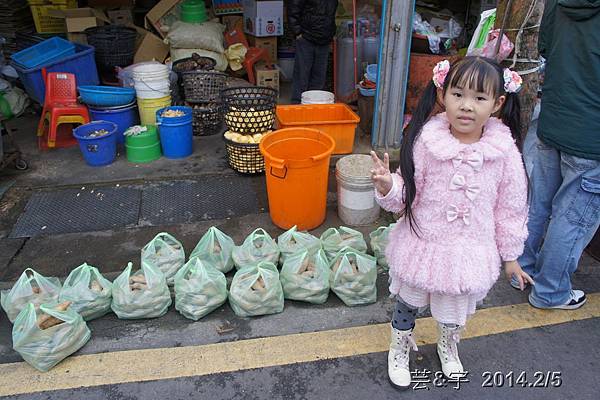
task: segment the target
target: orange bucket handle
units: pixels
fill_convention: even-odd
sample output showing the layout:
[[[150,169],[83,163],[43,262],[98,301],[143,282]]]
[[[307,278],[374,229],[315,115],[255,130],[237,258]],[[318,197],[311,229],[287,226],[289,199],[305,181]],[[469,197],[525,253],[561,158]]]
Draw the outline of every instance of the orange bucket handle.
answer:
[[[285,179],[287,175],[287,168],[285,160],[280,159],[271,157],[270,161],[271,165],[270,172],[271,175],[280,179]],[[273,172],[274,169],[279,170],[283,170],[283,176],[278,175],[274,173]]]

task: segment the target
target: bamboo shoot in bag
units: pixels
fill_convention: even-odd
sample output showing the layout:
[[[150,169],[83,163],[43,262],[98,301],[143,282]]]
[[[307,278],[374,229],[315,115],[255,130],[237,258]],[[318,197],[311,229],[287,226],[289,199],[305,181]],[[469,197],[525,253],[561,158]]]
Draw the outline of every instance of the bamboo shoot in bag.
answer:
[[[351,306],[370,304],[376,301],[377,293],[377,289],[376,285],[377,275],[376,261],[375,257],[364,254],[354,249],[346,247],[339,252],[330,265],[331,269],[330,284],[332,290],[346,305]]]
[[[132,268],[133,264],[130,261],[124,271],[117,277],[113,283],[112,293],[113,297],[111,307],[117,316],[122,319],[131,319],[154,318],[164,315],[167,311],[172,302],[169,289],[166,282],[164,274],[157,268],[150,264],[143,262],[141,269],[132,274]]]
[[[316,304],[326,303],[329,293],[330,286],[329,281],[330,272],[329,265],[323,250],[320,250],[316,253],[312,253],[307,250],[291,255],[284,261],[280,276],[285,299],[304,301]]]
[[[12,332],[13,349],[28,363],[39,371],[46,372],[64,359],[84,346],[91,337],[90,331],[82,317],[65,302],[61,304],[53,303],[40,305],[38,310],[31,302],[20,313],[15,321]]]
[[[21,275],[13,287],[9,290],[0,291],[0,302],[10,321],[13,323],[21,311],[31,302],[36,307],[43,303],[50,303],[57,300],[61,289],[61,284],[58,278],[52,277],[45,277],[28,267]]]
[[[84,263],[72,271],[65,281],[60,293],[59,302],[69,301],[72,303],[71,308],[82,316],[84,320],[89,321],[100,317],[111,311],[112,291],[112,283],[103,277],[97,268]]]
[[[246,267],[237,271],[234,277],[230,288],[229,299],[230,304],[235,314],[241,317],[255,316],[278,313],[283,311],[284,305],[284,299],[282,287],[279,278],[279,273],[276,266],[270,262],[260,262],[258,265]]]
[[[215,227],[211,227],[202,237],[190,255],[190,260],[194,258],[199,258],[203,263],[211,265],[221,272],[226,273],[233,269],[234,264],[233,261],[232,254],[235,244],[232,238],[231,238]]]
[[[141,261],[149,264],[159,269],[164,274],[168,284],[172,286],[175,273],[185,264],[185,252],[182,244],[171,235],[165,232],[161,232],[154,237],[149,243],[144,246],[141,252]]]
[[[393,223],[388,226],[383,226],[378,228],[374,231],[370,233],[370,244],[374,254],[377,260],[377,264],[386,270],[390,269],[385,255],[385,250],[388,244],[389,240],[389,234],[396,224]]]
[[[327,229],[320,237],[323,248],[329,261],[333,260],[339,251],[345,247],[350,247],[364,253],[367,251],[367,244],[363,237],[362,233],[347,227],[342,226],[338,229],[334,228]]]
[[[254,266],[261,262],[269,262],[277,265],[279,260],[279,249],[277,244],[265,230],[259,228],[252,232],[245,240],[241,246],[236,246],[233,251],[233,258],[235,265],[238,270],[244,268]]]
[[[227,289],[227,282],[224,274],[211,264],[203,263],[198,257],[194,257],[179,270],[175,277],[175,308],[185,317],[196,321],[213,311],[226,302],[228,296]]]
[[[321,240],[307,232],[298,232],[296,225],[279,236],[277,241],[281,255],[281,260],[282,264],[285,262],[286,258],[299,252],[307,251],[311,254],[316,254],[321,248]]]

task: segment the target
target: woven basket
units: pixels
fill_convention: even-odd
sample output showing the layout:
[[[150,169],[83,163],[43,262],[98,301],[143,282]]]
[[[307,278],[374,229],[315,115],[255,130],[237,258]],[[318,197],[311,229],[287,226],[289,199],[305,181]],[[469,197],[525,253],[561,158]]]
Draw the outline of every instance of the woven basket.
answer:
[[[223,136],[226,146],[228,158],[228,162],[231,168],[238,172],[245,174],[259,174],[264,172],[265,167],[264,162],[264,158],[260,152],[259,148],[259,144],[253,144],[237,143],[227,139]]]
[[[181,73],[183,84],[185,100],[189,102],[211,102],[219,100],[221,91],[225,86],[227,78],[227,75],[216,71],[188,71]]]
[[[275,111],[278,95],[277,90],[266,87],[236,87],[222,90],[221,97],[224,107],[224,116],[225,122],[231,131],[243,134],[250,134],[263,133],[272,129],[275,119]]]
[[[187,103],[187,105],[193,109],[193,132],[195,136],[210,136],[222,132],[224,127],[222,111],[222,107],[220,103],[216,102],[211,103]]]

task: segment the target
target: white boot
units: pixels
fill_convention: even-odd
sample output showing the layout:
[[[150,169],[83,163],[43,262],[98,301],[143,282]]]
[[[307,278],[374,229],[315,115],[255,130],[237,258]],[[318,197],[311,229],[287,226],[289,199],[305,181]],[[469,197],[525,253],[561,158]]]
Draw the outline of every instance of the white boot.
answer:
[[[437,346],[437,351],[441,362],[442,370],[445,376],[451,378],[453,374],[464,372],[462,364],[459,358],[457,346],[460,340],[461,325],[452,328],[444,324],[438,323],[438,326],[440,335]]]
[[[399,330],[392,327],[391,330],[391,338],[390,349],[388,355],[388,372],[389,378],[392,384],[400,388],[408,388],[411,383],[411,375],[409,367],[409,355],[411,347],[417,352],[418,349],[412,335],[413,330]]]

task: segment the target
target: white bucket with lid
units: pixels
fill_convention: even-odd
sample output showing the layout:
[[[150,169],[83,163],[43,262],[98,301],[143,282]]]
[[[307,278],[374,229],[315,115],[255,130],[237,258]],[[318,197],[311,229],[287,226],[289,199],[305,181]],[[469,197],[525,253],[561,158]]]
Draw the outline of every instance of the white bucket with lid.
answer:
[[[302,104],[335,104],[335,97],[333,93],[327,91],[315,90],[310,91],[302,92],[301,101]]]
[[[147,63],[136,66],[133,70],[133,79],[137,97],[144,99],[153,99],[162,98],[170,95],[170,90],[169,69],[166,65],[158,63]]]
[[[341,220],[347,225],[356,226],[360,226],[372,224],[379,218],[380,212],[380,207],[375,200],[374,189],[370,172],[373,167],[373,163],[370,155],[365,155],[357,154],[343,157],[336,164],[337,195],[338,213]]]

